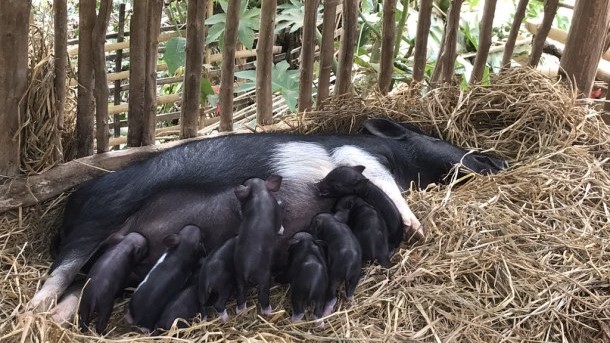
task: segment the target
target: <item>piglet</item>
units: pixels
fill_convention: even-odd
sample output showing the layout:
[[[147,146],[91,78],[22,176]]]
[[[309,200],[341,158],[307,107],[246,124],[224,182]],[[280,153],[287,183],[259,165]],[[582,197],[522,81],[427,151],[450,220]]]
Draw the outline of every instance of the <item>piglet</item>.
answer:
[[[165,307],[183,288],[187,283],[191,274],[203,252],[202,234],[199,227],[192,225],[187,225],[176,234],[166,236],[163,241],[167,248],[166,252],[162,255],[144,279],[138,286],[131,298],[126,319],[129,324],[137,326],[144,332],[149,332],[153,329]]]
[[[327,244],[327,254],[329,285],[327,295],[326,307],[324,311],[324,316],[329,315],[332,311],[336,302],[337,292],[342,282],[345,281],[346,296],[348,301],[352,300],[354,292],[361,276],[362,258],[361,248],[356,237],[345,223],[341,213],[335,215],[328,213],[322,213],[315,216],[312,220],[309,231]]]
[[[363,166],[342,166],[334,169],[323,179],[315,185],[322,197],[332,197],[337,198],[349,195],[356,195],[375,207],[385,221],[388,232],[388,246],[391,252],[399,246],[403,239],[403,227],[400,213],[394,203],[385,192],[367,179],[362,173],[366,167]]]
[[[202,313],[205,313],[205,309],[213,299],[213,305],[222,320],[226,322],[228,319],[228,315],[226,311],[226,303],[228,299],[234,291],[236,282],[235,278],[234,255],[236,243],[236,238],[232,237],[222,245],[211,253],[202,263],[199,274],[199,285],[198,289],[200,309]]]
[[[316,319],[320,318],[323,314],[328,286],[328,274],[325,255],[324,248],[317,243],[312,235],[306,232],[297,232],[289,241],[289,263],[288,276],[290,284],[292,309],[292,321],[299,321],[304,317],[305,307],[312,303],[314,308],[313,312]]]
[[[135,265],[144,258],[147,252],[147,239],[139,233],[133,232],[125,236],[117,235],[112,236],[110,240],[115,244],[106,250],[103,254],[95,263],[87,275],[88,281],[83,290],[78,312],[79,316],[80,326],[82,330],[87,328],[92,318],[92,315],[97,312],[98,316],[97,324],[95,328],[98,333],[102,333],[106,328],[113,308],[114,300],[125,287],[129,276]]]
[[[345,211],[347,214],[347,224],[354,233],[361,247],[363,261],[376,261],[385,268],[391,267],[387,228],[385,222],[376,209],[361,198],[356,196],[346,196],[339,199],[335,205],[335,211]]]
[[[263,314],[270,315],[272,311],[269,300],[269,292],[271,280],[271,271],[272,259],[278,234],[281,228],[281,207],[271,192],[276,192],[280,189],[282,176],[272,175],[265,180],[254,178],[249,179],[235,189],[235,194],[240,201],[243,215],[236,243],[234,258],[237,286],[237,314],[245,310],[246,302],[245,293],[248,286],[254,285],[258,286],[258,299]]]
[[[184,289],[166,305],[156,325],[155,324],[156,329],[169,330],[176,319],[191,320],[197,316],[200,312],[197,290],[197,283],[193,282]],[[186,328],[187,324],[183,321],[177,321],[177,328]]]

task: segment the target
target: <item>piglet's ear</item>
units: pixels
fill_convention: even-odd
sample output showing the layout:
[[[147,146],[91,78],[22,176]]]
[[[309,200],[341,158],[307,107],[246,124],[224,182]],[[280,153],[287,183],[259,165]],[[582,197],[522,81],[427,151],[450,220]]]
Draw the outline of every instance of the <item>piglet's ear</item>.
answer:
[[[265,181],[267,189],[272,192],[276,192],[279,191],[281,185],[282,179],[282,177],[274,174],[275,175],[270,175]]]
[[[236,196],[240,201],[244,201],[249,195],[251,191],[251,190],[250,186],[240,185],[235,188],[234,192]]]
[[[121,242],[125,237],[125,236],[119,233],[114,233],[103,242],[101,248],[105,248],[113,246]]]
[[[168,248],[172,248],[176,247],[179,243],[180,242],[180,238],[179,235],[175,234],[171,234],[171,235],[166,236],[163,240],[164,245]]]
[[[336,218],[339,222],[346,223],[347,223],[349,215],[349,210],[345,209],[343,209],[338,211],[334,214],[335,220]]]
[[[395,122],[385,119],[378,118],[376,119],[371,119],[367,120],[363,123],[363,127],[364,131],[376,136],[386,138],[392,139],[399,140],[415,135],[415,133],[405,128],[399,124]]]
[[[359,165],[355,166],[352,167],[352,168],[361,174],[362,174],[365,169],[365,166]]]

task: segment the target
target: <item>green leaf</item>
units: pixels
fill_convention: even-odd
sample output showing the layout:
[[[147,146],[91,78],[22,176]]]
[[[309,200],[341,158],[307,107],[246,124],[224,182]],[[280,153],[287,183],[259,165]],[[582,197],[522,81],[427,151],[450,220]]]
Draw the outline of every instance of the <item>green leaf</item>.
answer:
[[[208,102],[208,98],[210,95],[214,95],[215,93],[210,82],[207,78],[201,78],[200,91],[200,102],[204,107],[207,102]]]
[[[490,85],[490,70],[488,66],[485,66],[481,82],[482,85]]]
[[[224,32],[224,23],[222,24],[216,24],[209,28],[206,40],[206,44],[214,43],[219,41]]]
[[[185,66],[185,53],[186,39],[183,37],[174,37],[169,40],[166,44],[165,48],[165,52],[163,58],[168,67],[168,71],[170,75],[175,75],[177,69]]]
[[[247,70],[243,71],[239,71],[234,73],[234,76],[240,78],[249,80],[253,81],[256,80],[256,71],[254,70]]]

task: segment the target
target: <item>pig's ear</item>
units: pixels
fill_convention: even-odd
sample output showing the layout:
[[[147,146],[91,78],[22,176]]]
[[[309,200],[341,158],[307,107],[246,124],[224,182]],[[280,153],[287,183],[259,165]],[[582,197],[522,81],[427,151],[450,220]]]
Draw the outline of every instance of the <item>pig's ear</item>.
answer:
[[[359,165],[355,166],[352,167],[352,168],[361,174],[362,174],[365,169],[365,166]]]
[[[177,246],[180,242],[180,238],[179,235],[175,234],[171,234],[171,235],[166,236],[163,240],[164,245],[168,248],[173,248]]]
[[[100,249],[105,249],[109,247],[113,246],[121,242],[125,237],[123,234],[117,233],[115,233],[110,236],[104,241],[102,243],[100,247]]]
[[[249,195],[251,191],[251,190],[250,186],[240,185],[235,188],[234,192],[236,196],[240,201],[244,201]]]
[[[270,175],[265,181],[267,189],[272,192],[276,192],[279,191],[281,185],[282,179],[282,177],[274,174],[275,175]]]
[[[343,223],[347,223],[349,216],[349,210],[345,209],[343,209],[336,212],[335,211],[334,218]]]
[[[323,257],[326,257],[328,253],[328,245],[326,241],[318,239],[316,239],[315,242],[321,249],[324,255],[326,255]]]

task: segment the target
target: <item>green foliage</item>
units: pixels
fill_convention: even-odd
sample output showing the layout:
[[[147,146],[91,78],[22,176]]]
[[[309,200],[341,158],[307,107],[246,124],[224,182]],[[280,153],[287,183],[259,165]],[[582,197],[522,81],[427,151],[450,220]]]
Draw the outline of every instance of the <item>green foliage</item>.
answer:
[[[279,13],[276,18],[276,23],[275,32],[278,33],[287,28],[291,34],[302,28],[304,20],[304,16],[305,12],[304,5],[300,0],[291,0],[290,1],[277,6]],[[320,4],[318,8],[317,18],[316,22],[317,26],[321,25],[323,18],[322,5]]]
[[[209,101],[211,96],[214,96],[215,94],[210,81],[206,78],[201,77],[200,90],[200,100],[201,106],[205,106]]]
[[[281,61],[274,65],[272,69],[272,92],[281,94],[286,102],[291,111],[295,111],[298,98],[299,80],[299,70],[289,70],[289,64],[285,61]],[[238,93],[249,91],[255,89],[256,77],[256,70],[246,70],[246,71],[235,72],[235,76],[241,78],[249,80],[234,91]]]
[[[163,56],[163,61],[167,64],[168,68],[168,73],[171,75],[175,75],[178,69],[185,66],[185,54],[186,38],[182,37],[175,37],[166,42],[165,48],[165,52]]]
[[[248,49],[253,48],[255,32],[259,30],[260,24],[260,8],[248,8],[249,0],[241,0],[240,7],[238,34],[238,41]],[[223,10],[225,12],[216,14],[206,20],[205,24],[211,26],[208,30],[206,41],[206,44],[218,42],[221,47],[223,44],[225,26],[227,15],[226,15],[228,4],[227,0],[219,0],[218,2]]]

